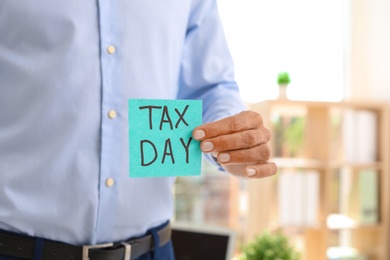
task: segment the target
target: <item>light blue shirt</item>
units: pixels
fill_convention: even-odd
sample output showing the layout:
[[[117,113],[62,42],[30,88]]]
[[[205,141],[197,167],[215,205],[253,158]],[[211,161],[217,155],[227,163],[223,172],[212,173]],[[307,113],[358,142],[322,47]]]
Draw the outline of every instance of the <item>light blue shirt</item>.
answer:
[[[175,178],[128,178],[128,143],[127,100],[131,98],[186,99],[203,99],[204,121],[211,121],[244,110],[234,78],[233,66],[218,15],[215,0],[170,0],[164,1],[142,0],[55,0],[1,0],[0,5],[0,229],[76,244],[93,244],[120,240],[144,233],[148,228],[158,225],[172,217],[173,210],[172,185]]]

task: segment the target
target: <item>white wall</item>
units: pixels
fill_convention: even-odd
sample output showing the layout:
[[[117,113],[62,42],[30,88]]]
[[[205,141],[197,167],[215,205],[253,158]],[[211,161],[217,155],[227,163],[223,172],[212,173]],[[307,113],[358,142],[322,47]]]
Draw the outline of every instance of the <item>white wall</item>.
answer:
[[[350,37],[346,47],[347,53],[346,59],[347,77],[347,96],[356,99],[361,99],[390,100],[390,0],[350,0],[351,13],[350,20]]]

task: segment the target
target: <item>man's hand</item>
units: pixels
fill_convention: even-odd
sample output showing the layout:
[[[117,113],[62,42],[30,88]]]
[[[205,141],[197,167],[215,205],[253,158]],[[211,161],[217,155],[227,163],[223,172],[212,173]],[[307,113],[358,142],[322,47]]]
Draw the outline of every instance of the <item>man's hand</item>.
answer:
[[[262,117],[257,113],[253,111],[245,111],[236,115],[222,119],[218,121],[202,125],[194,129],[193,134],[194,139],[201,141],[201,150],[205,153],[209,153],[216,158],[220,164],[225,170],[234,175],[261,178],[270,176],[275,174],[277,170],[276,164],[267,161],[269,160],[271,151],[267,143],[271,137],[270,131],[264,127]]]

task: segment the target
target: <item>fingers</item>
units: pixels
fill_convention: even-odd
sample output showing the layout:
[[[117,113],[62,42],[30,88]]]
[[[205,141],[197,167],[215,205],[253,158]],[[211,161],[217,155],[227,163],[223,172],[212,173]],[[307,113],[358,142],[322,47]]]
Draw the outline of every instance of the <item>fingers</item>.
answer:
[[[245,164],[223,165],[222,166],[226,171],[236,176],[242,177],[253,178],[263,178],[275,175],[277,172],[277,167],[275,163],[269,162],[264,163],[255,165],[249,164],[250,165]]]
[[[215,122],[202,125],[194,129],[193,134],[194,139],[201,141],[200,147],[203,152],[211,154],[226,171],[234,175],[255,178],[261,178],[273,175],[277,172],[276,164],[268,161],[271,155],[271,150],[267,143],[271,138],[271,134],[269,130],[264,127],[262,118],[258,113],[251,111],[245,111],[238,114]]]
[[[251,148],[267,142],[269,141],[271,136],[269,131],[265,129],[261,130],[257,129],[255,130],[249,130],[241,132],[228,135],[223,135],[208,139],[204,140],[201,144],[201,148],[203,152],[224,151],[243,149]]]
[[[262,178],[270,176],[276,174],[277,170],[276,164],[268,161],[271,154],[269,146],[266,144],[262,144],[260,145],[249,149],[228,151],[218,153],[212,152],[217,159],[218,163],[227,171],[234,175],[235,175],[253,178]]]
[[[205,124],[196,128],[193,132],[193,135],[196,140],[203,140],[207,138],[211,138],[222,135],[230,134],[247,130],[251,129],[255,129],[261,127],[263,123],[262,117],[257,113],[253,111],[244,111],[236,115],[229,117],[210,123]]]
[[[267,144],[263,144],[258,146],[247,149],[234,150],[230,151],[219,152],[217,156],[217,159],[220,164],[235,164],[248,163],[252,163],[256,164],[265,162],[269,160],[271,153],[269,146]]]
[[[263,178],[271,176],[276,174],[277,172],[277,167],[275,163],[270,162],[262,164],[256,165],[255,165],[247,167],[245,171],[247,177],[254,178]]]

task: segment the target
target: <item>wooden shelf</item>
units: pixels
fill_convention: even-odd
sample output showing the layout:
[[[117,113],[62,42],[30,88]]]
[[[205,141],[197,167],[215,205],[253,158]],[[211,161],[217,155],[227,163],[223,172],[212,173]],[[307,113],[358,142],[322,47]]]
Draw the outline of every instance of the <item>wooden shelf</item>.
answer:
[[[329,226],[328,230],[332,231],[349,230],[369,230],[378,231],[383,229],[385,227],[381,224],[376,224],[378,225],[356,225],[349,227],[330,228]]]
[[[350,163],[342,161],[333,160],[325,161],[312,159],[300,158],[287,158],[275,157],[270,159],[277,164],[279,168],[315,168],[319,169],[334,168],[339,168],[348,167],[354,169],[365,169],[380,170],[384,167],[382,162],[365,163],[358,164],[360,163]]]
[[[325,168],[326,164],[322,161],[313,159],[299,158],[282,158],[278,157],[280,158],[272,158],[271,161],[275,162],[278,166],[280,168]]]
[[[271,148],[275,155],[272,159],[278,166],[279,172],[287,170],[296,172],[315,171],[319,172],[318,225],[311,226],[299,225],[278,227],[280,215],[278,207],[278,176],[252,182],[248,184],[249,206],[248,224],[246,228],[247,235],[246,240],[251,239],[265,229],[272,228],[303,237],[304,245],[304,260],[326,259],[326,252],[329,247],[334,246],[337,241],[334,233],[350,232],[352,246],[370,259],[377,260],[385,260],[390,259],[390,255],[388,247],[390,243],[390,163],[390,128],[389,124],[390,116],[388,102],[364,101],[320,102],[285,100],[268,100],[249,105],[250,109],[262,114],[265,126],[272,131]],[[340,205],[339,200],[342,193],[336,181],[348,172],[353,180],[350,185],[359,185],[358,179],[359,173],[367,170],[372,170],[378,173],[378,222],[373,224],[362,224],[356,223],[348,226],[328,227],[327,219]],[[376,114],[376,160],[372,162],[349,161],[344,147],[342,127],[345,114],[350,111],[368,111]],[[304,119],[302,141],[296,145],[295,150],[288,150],[292,147],[276,146],[283,144],[280,135],[284,133],[283,127],[288,126],[292,122],[291,118],[300,118]],[[357,199],[359,193],[354,193],[352,197]],[[360,214],[357,210],[353,214]]]

